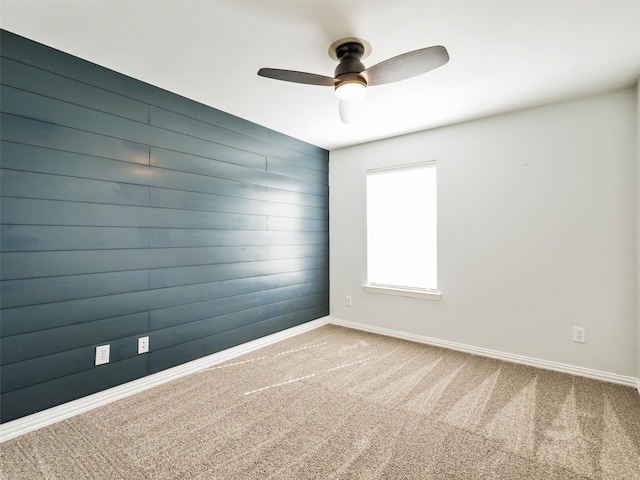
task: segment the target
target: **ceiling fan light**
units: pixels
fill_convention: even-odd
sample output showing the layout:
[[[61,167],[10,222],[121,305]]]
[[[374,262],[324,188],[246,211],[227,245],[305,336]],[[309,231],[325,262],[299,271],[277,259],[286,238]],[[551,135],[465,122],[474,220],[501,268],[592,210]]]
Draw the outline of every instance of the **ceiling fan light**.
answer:
[[[365,96],[367,88],[363,82],[357,81],[342,81],[335,87],[335,91],[336,95],[339,99],[349,101],[353,101],[361,99]]]

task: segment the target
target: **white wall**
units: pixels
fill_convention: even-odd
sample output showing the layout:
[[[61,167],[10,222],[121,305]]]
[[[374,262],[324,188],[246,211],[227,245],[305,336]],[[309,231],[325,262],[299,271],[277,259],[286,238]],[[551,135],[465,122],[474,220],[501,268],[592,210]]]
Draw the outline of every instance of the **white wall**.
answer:
[[[633,377],[637,377],[636,292],[636,168],[637,104],[635,87],[609,93],[334,151],[330,153],[331,317],[469,345]],[[362,286],[366,280],[366,225],[365,180],[367,169],[435,159],[437,163],[439,214],[439,287],[443,295],[439,302],[363,292]],[[572,326],[586,327],[586,344],[572,343]],[[345,306],[345,295],[353,296],[353,307]]]
[[[637,246],[636,259],[637,270],[636,275],[636,285],[637,289],[636,296],[637,334],[637,364],[636,375],[638,379],[637,387],[640,393],[640,77],[638,80],[636,93],[637,105],[637,121],[636,126],[637,130],[636,143],[637,150],[636,179],[636,198],[637,202],[636,215],[636,242]]]

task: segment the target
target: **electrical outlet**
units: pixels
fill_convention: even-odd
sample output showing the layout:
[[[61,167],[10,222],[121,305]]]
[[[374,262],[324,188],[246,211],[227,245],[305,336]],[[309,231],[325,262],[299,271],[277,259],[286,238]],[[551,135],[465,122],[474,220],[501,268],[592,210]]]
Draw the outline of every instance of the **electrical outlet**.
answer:
[[[346,296],[346,305],[348,306],[352,306],[352,297],[350,296]]]
[[[146,337],[142,337],[138,338],[138,354],[147,353],[149,350],[149,336],[144,336]]]
[[[104,345],[96,347],[95,366],[104,364],[109,363],[110,351],[110,345]]]
[[[579,327],[574,327],[573,330],[573,341],[576,342],[581,343],[585,343],[586,339],[586,333],[585,328]]]

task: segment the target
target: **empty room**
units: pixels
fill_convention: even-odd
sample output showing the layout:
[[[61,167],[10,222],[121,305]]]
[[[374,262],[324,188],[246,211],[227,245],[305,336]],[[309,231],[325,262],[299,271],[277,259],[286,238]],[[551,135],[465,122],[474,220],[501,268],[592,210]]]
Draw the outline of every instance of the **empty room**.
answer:
[[[0,15],[0,477],[4,479],[526,479],[640,480],[640,1],[636,0],[372,0],[1,0]]]

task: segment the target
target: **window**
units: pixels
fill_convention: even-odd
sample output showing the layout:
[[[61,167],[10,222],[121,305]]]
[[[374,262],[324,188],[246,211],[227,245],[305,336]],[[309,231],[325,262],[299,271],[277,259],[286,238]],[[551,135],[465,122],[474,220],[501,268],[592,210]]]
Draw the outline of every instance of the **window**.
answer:
[[[436,170],[435,162],[423,163],[391,168],[367,171],[367,269],[368,283],[364,289],[370,291],[416,297],[439,298],[437,290],[437,215]]]

